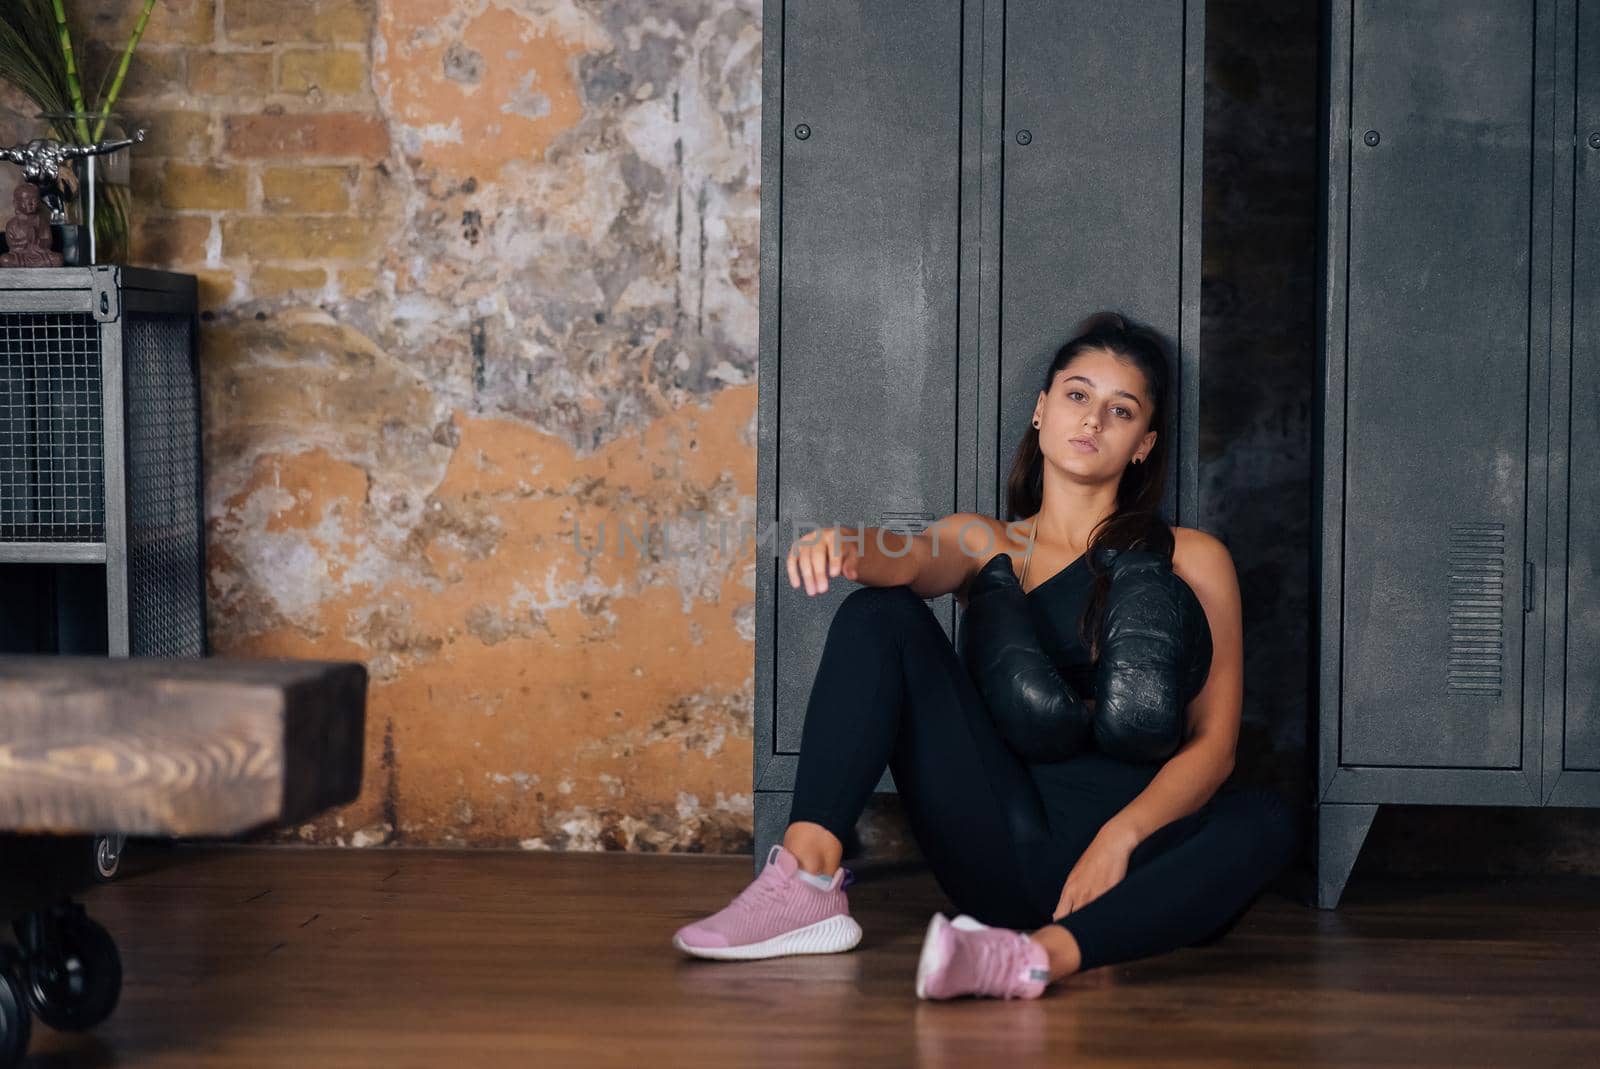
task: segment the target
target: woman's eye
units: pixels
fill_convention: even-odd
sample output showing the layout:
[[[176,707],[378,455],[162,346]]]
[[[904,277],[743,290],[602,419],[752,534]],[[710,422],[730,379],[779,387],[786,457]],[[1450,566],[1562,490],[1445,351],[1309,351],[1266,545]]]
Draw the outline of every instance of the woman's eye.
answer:
[[[1117,407],[1112,410],[1124,419],[1131,419],[1132,415],[1131,411],[1123,407]],[[1084,396],[1082,392],[1077,390],[1068,391],[1067,397],[1075,400]]]

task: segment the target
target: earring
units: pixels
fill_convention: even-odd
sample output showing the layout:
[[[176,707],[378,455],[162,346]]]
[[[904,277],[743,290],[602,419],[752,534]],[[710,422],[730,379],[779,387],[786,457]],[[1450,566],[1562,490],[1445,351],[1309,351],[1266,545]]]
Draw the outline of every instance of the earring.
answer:
[[[1034,419],[1032,422],[1032,426],[1037,429],[1040,425],[1039,419]]]

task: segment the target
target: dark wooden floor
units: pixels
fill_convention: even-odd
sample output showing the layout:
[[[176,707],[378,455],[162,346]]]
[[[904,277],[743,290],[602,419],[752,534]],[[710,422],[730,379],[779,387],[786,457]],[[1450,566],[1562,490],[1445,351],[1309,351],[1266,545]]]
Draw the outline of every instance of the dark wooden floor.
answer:
[[[1353,884],[1339,912],[1319,912],[1277,895],[1263,900],[1222,943],[1075,976],[1034,1002],[919,1002],[912,991],[915,957],[928,915],[945,904],[925,870],[870,873],[850,891],[866,937],[853,953],[742,963],[682,958],[669,944],[676,926],[719,907],[752,876],[748,857],[132,846],[121,879],[84,896],[91,913],[114,932],[122,951],[127,979],[118,1012],[91,1034],[71,1037],[36,1027],[31,1065],[225,1066],[908,1065],[1511,1065],[1595,1064],[1600,1045],[1600,880],[1555,880]]]

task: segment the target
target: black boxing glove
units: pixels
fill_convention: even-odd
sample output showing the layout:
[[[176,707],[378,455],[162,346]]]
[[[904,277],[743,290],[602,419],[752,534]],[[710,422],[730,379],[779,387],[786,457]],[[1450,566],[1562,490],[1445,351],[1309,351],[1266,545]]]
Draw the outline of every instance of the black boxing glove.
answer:
[[[1064,760],[1088,747],[1091,716],[1080,697],[1064,679],[1042,647],[1025,596],[1006,553],[999,553],[988,561],[970,582],[960,635],[961,655],[987,708],[1008,745],[1026,760],[1038,763]]]
[[[1179,748],[1183,740],[1186,704],[1201,690],[1208,675],[1213,649],[1208,621],[1197,597],[1164,557],[1146,550],[1104,550],[1103,557],[1109,560],[1110,583],[1100,635],[1093,736],[1098,749],[1121,760],[1143,763],[1164,761]]]

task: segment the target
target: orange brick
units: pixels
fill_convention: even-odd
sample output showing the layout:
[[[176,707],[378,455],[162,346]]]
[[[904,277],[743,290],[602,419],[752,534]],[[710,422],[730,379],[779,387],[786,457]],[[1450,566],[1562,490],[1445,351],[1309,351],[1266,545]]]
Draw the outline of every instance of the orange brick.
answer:
[[[211,115],[199,112],[160,112],[141,117],[139,123],[146,131],[146,140],[133,150],[136,154],[208,159],[214,156]]]
[[[197,277],[198,303],[200,311],[214,311],[222,308],[231,302],[235,281],[234,273],[225,269],[205,268],[192,268],[191,272]]]
[[[165,160],[136,153],[130,156],[130,176],[131,192],[136,206],[160,202],[165,180]]]
[[[346,298],[352,298],[367,295],[376,289],[376,272],[370,268],[350,268],[338,272],[338,287],[342,296]]]
[[[136,220],[130,242],[130,263],[162,267],[201,263],[206,259],[206,245],[211,233],[211,218],[203,216],[183,216],[179,217],[144,215]]]
[[[359,170],[355,185],[354,203],[356,211],[375,214],[379,211],[389,192],[382,175],[374,167],[364,167]]]
[[[166,208],[178,210],[243,210],[246,206],[246,172],[242,168],[203,164],[192,164],[173,161],[166,165],[161,190],[161,202]]]
[[[182,48],[149,46],[145,37],[141,42],[130,64],[117,103],[119,112],[128,100],[182,92],[185,81],[185,52]],[[96,76],[103,71],[114,71],[126,41],[113,45],[91,39],[83,42],[79,62]]]
[[[375,161],[383,158],[389,150],[388,130],[377,116],[360,113],[327,113],[273,114],[234,116],[225,120],[227,152],[239,157],[269,158],[294,157],[357,158]]]
[[[224,31],[229,39],[243,43],[266,44],[282,42],[364,42],[370,37],[373,23],[374,0],[228,0],[224,10]]]
[[[325,284],[327,274],[321,267],[304,269],[262,265],[255,268],[251,280],[251,292],[254,297],[279,296],[288,293],[321,290]]]
[[[210,43],[215,35],[216,0],[159,0],[152,12],[132,62],[138,63],[146,45]],[[136,2],[109,3],[103,1],[98,3],[69,5],[69,11],[90,9],[87,19],[87,35],[120,49],[125,46],[143,6]]]
[[[262,174],[262,204],[265,209],[276,211],[320,213],[347,211],[350,202],[349,189],[354,176],[354,168],[319,166],[291,167],[267,167]]]
[[[248,217],[226,220],[223,225],[223,252],[229,259],[250,258],[266,260],[342,260],[365,259],[375,254],[384,244],[385,237],[364,220],[346,217],[310,216],[277,216],[273,217]]]
[[[272,55],[265,52],[195,52],[188,59],[188,87],[191,92],[212,95],[259,95],[270,91],[272,84]]]
[[[338,96],[362,93],[369,82],[365,52],[343,49],[317,49],[312,50],[288,50],[283,53],[280,62],[279,88],[287,92],[307,92],[313,89],[320,90],[323,94]]]

